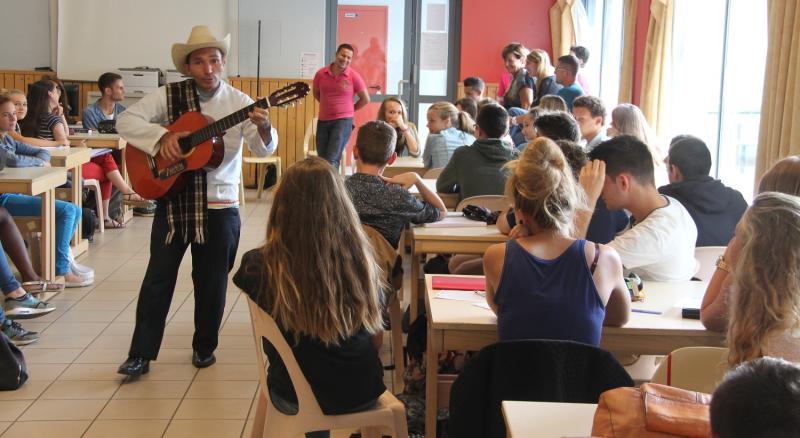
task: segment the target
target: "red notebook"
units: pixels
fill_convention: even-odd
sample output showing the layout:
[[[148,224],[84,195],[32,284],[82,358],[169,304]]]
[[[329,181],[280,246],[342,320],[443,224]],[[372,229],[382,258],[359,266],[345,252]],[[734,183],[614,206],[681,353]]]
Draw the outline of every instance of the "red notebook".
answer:
[[[485,291],[486,287],[485,282],[485,278],[482,276],[475,276],[465,277],[455,276],[451,277],[441,276],[432,276],[432,287],[436,290],[470,290]]]

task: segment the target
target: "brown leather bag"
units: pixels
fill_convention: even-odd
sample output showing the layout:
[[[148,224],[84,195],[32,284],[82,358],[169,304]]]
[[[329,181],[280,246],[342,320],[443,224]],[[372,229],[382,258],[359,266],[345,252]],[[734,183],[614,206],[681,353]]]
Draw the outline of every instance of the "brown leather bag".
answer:
[[[657,384],[645,383],[639,388],[618,388],[604,392],[601,396],[593,421],[592,436],[613,437],[621,438],[636,437],[652,438],[685,437],[702,438],[711,437],[709,414],[711,395]]]

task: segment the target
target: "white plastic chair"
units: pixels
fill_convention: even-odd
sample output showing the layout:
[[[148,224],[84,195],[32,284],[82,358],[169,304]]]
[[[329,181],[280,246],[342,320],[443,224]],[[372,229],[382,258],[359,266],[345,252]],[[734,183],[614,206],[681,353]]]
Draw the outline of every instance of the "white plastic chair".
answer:
[[[313,117],[306,126],[303,143],[304,156],[307,158],[311,156],[318,156],[316,149],[310,149],[310,145],[312,144],[312,136],[316,140],[318,117]],[[339,172],[342,176],[346,176],[346,163],[347,151],[345,148],[340,159]]]
[[[716,268],[716,261],[719,256],[723,254],[726,248],[725,246],[708,246],[704,247],[695,247],[695,258],[698,263],[698,269],[695,276],[701,280],[709,282]]]
[[[95,179],[83,179],[83,187],[91,190],[94,192],[96,203],[96,209],[98,217],[99,232],[104,234],[104,219],[105,217],[103,208],[102,195],[99,183],[99,181]]]
[[[503,211],[512,205],[504,195],[480,195],[463,199],[459,202],[455,210],[456,211],[462,211],[465,206],[470,204],[487,208],[492,211]]]
[[[404,405],[387,390],[379,397],[376,408],[361,412],[341,415],[325,415],[322,411],[288,344],[272,318],[253,301],[248,299],[259,368],[259,394],[251,438],[289,438],[311,431],[361,427],[362,437],[369,438],[379,438],[382,431],[388,430],[396,438],[408,438]],[[294,415],[286,415],[277,410],[269,399],[266,380],[266,369],[265,356],[262,350],[262,337],[266,338],[274,347],[284,362],[297,396],[299,411]]]
[[[687,390],[708,393],[713,393],[716,387],[721,380],[728,368],[727,361],[728,349],[719,347],[685,347],[673,351],[663,359],[652,377],[652,382],[671,386]]]

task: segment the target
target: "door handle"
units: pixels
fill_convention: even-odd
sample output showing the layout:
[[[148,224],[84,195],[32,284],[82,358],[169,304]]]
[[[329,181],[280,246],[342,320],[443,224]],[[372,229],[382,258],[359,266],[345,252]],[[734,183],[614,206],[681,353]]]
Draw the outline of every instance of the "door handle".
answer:
[[[397,93],[398,97],[402,96],[404,91],[404,84],[408,83],[408,84],[412,83],[408,80],[399,80],[398,82],[397,89]]]

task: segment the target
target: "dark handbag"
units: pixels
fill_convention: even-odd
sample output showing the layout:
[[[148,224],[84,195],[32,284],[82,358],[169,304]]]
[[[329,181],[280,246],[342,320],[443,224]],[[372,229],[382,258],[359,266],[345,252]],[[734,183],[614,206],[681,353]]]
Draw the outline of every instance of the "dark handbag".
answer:
[[[113,120],[103,120],[98,122],[98,132],[102,134],[118,134],[115,126],[116,120],[112,119]]]
[[[496,223],[499,212],[492,212],[487,208],[469,204],[462,209],[463,216],[471,220],[486,222],[488,226]]]
[[[0,333],[0,390],[15,390],[21,387],[28,379],[28,374],[24,358],[22,353],[4,333]]]

